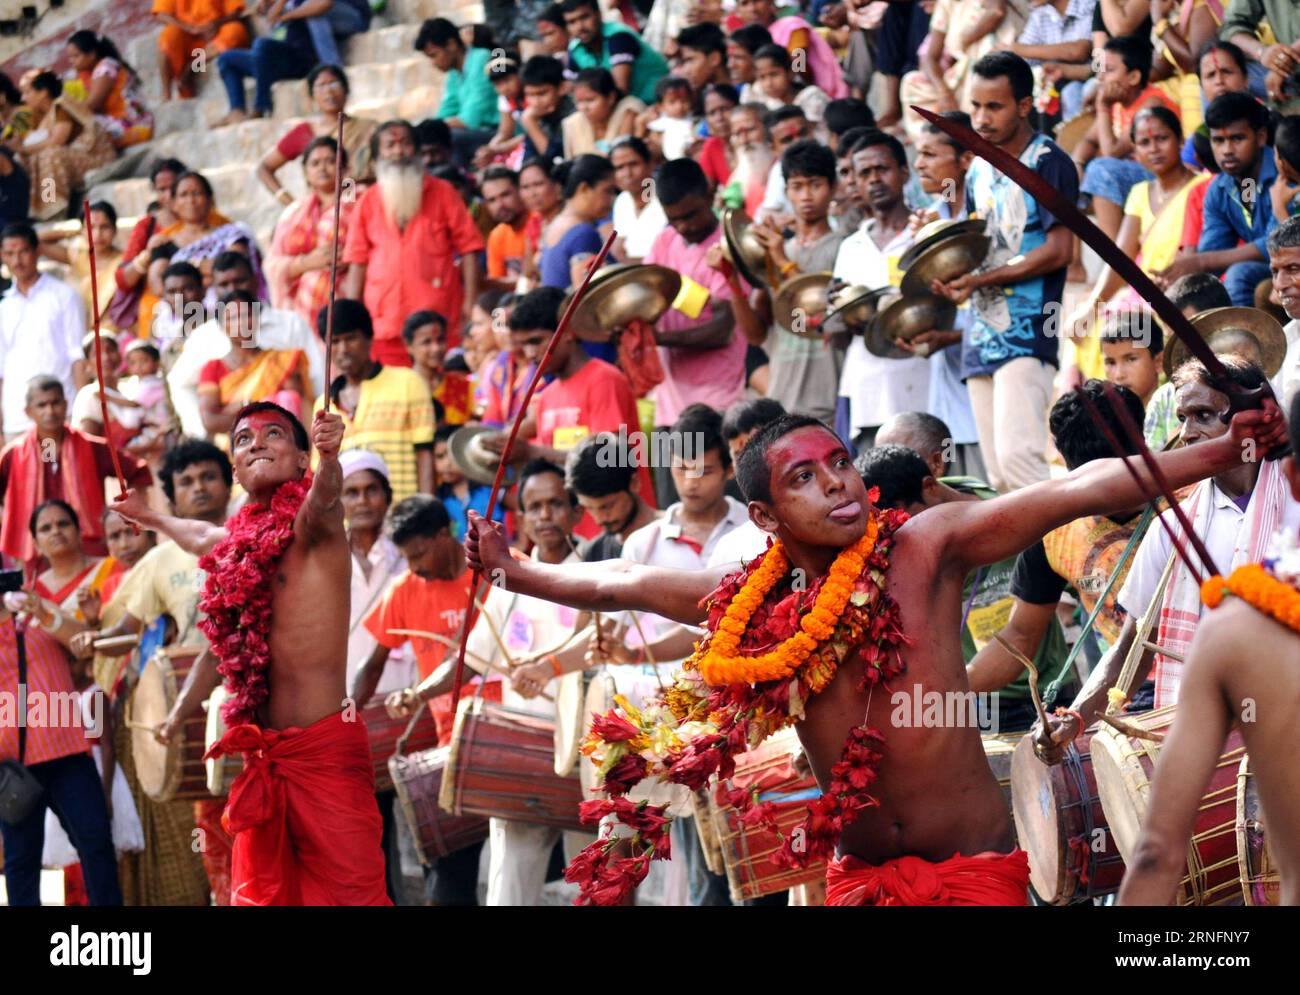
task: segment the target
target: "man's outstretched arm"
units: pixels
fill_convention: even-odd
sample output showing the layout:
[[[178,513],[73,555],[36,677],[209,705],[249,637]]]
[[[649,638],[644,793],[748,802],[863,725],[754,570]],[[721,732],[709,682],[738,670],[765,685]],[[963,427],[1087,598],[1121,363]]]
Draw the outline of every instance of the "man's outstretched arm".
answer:
[[[117,497],[109,506],[111,510],[144,529],[155,531],[165,535],[186,551],[197,556],[202,556],[211,551],[226,535],[224,528],[199,520],[179,518],[159,513],[149,506],[146,499],[136,490],[130,489]]]
[[[929,529],[945,526],[950,529],[943,548],[952,552],[947,562],[962,572],[1015,555],[1053,529],[1081,517],[1137,508],[1147,502],[1147,493],[1136,483],[1120,459],[1095,460],[1059,479],[1039,482],[1007,495],[986,501],[952,504],[929,511],[937,520],[925,522]],[[1217,438],[1154,457],[1174,490],[1233,468],[1249,457],[1260,459],[1274,446],[1287,440],[1285,422],[1275,402],[1268,400],[1263,409],[1237,412],[1227,433]],[[1159,492],[1139,456],[1126,458],[1153,492]]]
[[[580,609],[603,612],[633,610],[653,613],[687,624],[701,624],[707,616],[700,603],[732,568],[718,567],[695,571],[681,571],[618,560],[586,564],[547,565],[528,561],[518,561],[511,557],[501,524],[488,522],[471,510],[465,548],[469,564],[494,586]]]
[[[319,455],[319,461],[306,499],[300,509],[296,526],[308,542],[317,542],[344,531],[344,519],[341,501],[342,474],[338,456],[344,433],[344,427],[340,415],[319,410],[315,415],[311,429],[312,443]]]

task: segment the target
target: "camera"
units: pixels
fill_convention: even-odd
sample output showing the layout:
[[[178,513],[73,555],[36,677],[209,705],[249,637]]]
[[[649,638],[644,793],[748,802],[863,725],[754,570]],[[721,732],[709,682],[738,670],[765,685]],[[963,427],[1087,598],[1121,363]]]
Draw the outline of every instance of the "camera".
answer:
[[[22,569],[10,569],[6,570],[0,570],[0,595],[7,593],[20,591],[23,589],[24,575]]]

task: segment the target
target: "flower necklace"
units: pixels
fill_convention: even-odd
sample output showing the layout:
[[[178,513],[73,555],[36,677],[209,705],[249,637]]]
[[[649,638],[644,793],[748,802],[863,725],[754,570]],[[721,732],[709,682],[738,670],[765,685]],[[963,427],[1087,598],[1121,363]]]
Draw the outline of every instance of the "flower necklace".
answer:
[[[225,677],[230,696],[222,706],[222,716],[228,727],[254,722],[258,710],[270,696],[268,673],[271,663],[269,640],[274,576],[279,563],[294,537],[294,522],[310,488],[311,474],[280,485],[266,505],[250,501],[225,525],[226,537],[197,564],[208,575],[198,607],[207,617],[197,623],[219,661],[217,671]]]
[[[724,581],[708,599],[708,634],[669,687],[638,709],[617,695],[614,709],[596,718],[581,751],[597,766],[606,798],[583,803],[582,818],[590,824],[608,816],[621,825],[633,856],[615,856],[618,841],[611,832],[587,847],[566,869],[566,881],[580,885],[579,903],[618,904],[644,878],[651,860],[670,858],[666,808],[629,800],[625,795],[646,777],[701,790],[715,773],[721,782],[733,774],[736,758],[778,730],[804,718],[804,703],[827,686],[843,662],[856,655],[865,667],[858,689],[866,690],[903,672],[900,648],[905,642],[897,606],[884,588],[894,533],[908,518],[904,511],[872,511],[864,538],[840,553],[830,571],[807,591],[796,591],[776,600],[768,597],[788,570],[788,560],[779,544]],[[851,729],[839,762],[832,767],[827,792],[810,802],[802,827],[782,842],[777,860],[800,868],[834,854],[844,827],[876,801],[867,793],[883,757],[884,734],[865,724]],[[769,805],[760,805],[755,794],[732,790],[728,799],[747,823],[777,829]]]
[[[1279,532],[1274,538],[1270,551],[1262,563],[1243,564],[1226,577],[1212,576],[1203,583],[1201,590],[1202,601],[1210,608],[1216,608],[1230,592],[1294,631],[1300,634],[1300,544],[1295,536]]]

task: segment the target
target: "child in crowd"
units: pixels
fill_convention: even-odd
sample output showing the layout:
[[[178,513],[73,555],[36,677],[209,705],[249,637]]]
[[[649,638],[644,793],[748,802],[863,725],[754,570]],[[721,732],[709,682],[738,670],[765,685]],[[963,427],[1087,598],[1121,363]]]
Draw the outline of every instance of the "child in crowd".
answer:
[[[449,442],[450,437],[458,430],[458,426],[444,424],[439,426],[435,432],[434,449],[434,460],[438,499],[442,502],[450,517],[453,536],[459,541],[463,539],[467,526],[467,512],[472,509],[481,515],[486,515],[491,492],[490,485],[475,482],[468,479],[452,457]],[[499,501],[494,511],[494,520],[505,522],[505,510],[503,502]]]
[[[1145,409],[1159,385],[1163,355],[1164,337],[1162,329],[1149,311],[1124,310],[1108,314],[1104,319],[1100,337],[1100,343],[1106,381],[1130,388],[1139,398]]]
[[[471,386],[469,378],[463,373],[447,369],[447,333],[445,317],[433,311],[421,310],[409,315],[402,328],[402,336],[414,369],[428,383],[435,407],[439,409],[438,423],[456,426],[463,424],[469,419],[471,403]]]
[[[496,92],[499,121],[497,133],[488,144],[478,150],[475,157],[475,167],[482,169],[495,162],[504,162],[516,171],[522,160],[522,150],[525,139],[520,120],[526,105],[518,52],[504,51],[488,62],[486,71]]]
[[[535,56],[524,62],[521,75],[526,106],[520,116],[520,124],[525,134],[523,160],[536,156],[551,162],[563,156],[562,122],[574,109],[572,102],[563,92],[563,64],[558,60],[548,56]]]
[[[693,140],[696,123],[692,115],[692,97],[690,87],[686,80],[675,76],[668,76],[659,80],[655,87],[658,115],[647,123],[650,141],[658,140],[665,161],[684,157]]]

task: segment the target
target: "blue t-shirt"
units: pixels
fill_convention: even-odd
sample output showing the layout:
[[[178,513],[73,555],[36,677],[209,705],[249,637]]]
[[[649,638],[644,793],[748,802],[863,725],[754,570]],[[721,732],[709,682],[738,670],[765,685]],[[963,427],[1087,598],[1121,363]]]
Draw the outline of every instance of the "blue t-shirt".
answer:
[[[1012,284],[984,288],[971,295],[973,322],[963,346],[963,377],[990,375],[1004,364],[1020,357],[1036,357],[1054,366],[1058,365],[1058,341],[1044,331],[1049,313],[1053,315],[1052,331],[1062,327],[1062,303],[1067,267]],[[984,267],[995,268],[1044,244],[1047,230],[1061,222],[1006,176],[978,157],[966,175],[967,211],[988,221],[987,233],[993,242]],[[1078,199],[1078,173],[1070,157],[1045,135],[1035,134],[1019,157],[1021,162],[1035,170],[1072,203]]]
[[[453,537],[459,541],[463,539],[467,528],[467,512],[472,509],[482,516],[486,515],[492,487],[470,481],[468,502],[462,502],[449,485],[443,485],[438,488],[437,497],[443,504],[449,515]],[[505,510],[500,500],[494,510],[493,520],[504,523],[505,519]]]
[[[571,261],[576,255],[596,255],[604,244],[596,227],[585,222],[571,227],[555,244],[544,249],[539,264],[542,285],[567,290],[571,285]]]

